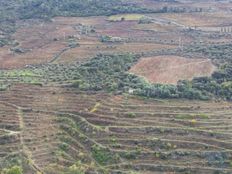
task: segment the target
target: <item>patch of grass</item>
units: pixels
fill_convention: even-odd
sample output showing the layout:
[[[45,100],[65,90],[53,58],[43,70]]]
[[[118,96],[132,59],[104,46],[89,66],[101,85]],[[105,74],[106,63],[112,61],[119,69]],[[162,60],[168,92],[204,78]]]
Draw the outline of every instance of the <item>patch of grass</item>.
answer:
[[[43,86],[42,85],[41,78],[43,77],[41,76],[39,71],[30,69],[22,69],[20,70],[12,70],[0,71],[0,76],[4,83],[5,82],[10,82],[8,83],[17,82],[21,82],[31,84]]]
[[[102,106],[101,105],[100,103],[96,103],[94,107],[92,108],[90,112],[93,113],[97,111],[98,107]]]
[[[20,156],[21,155],[15,154],[11,153],[13,154],[9,154],[0,164],[0,173],[3,174],[1,173],[3,169],[8,170],[6,169],[11,169],[12,166],[21,166],[23,162]],[[6,136],[5,134],[4,136]]]
[[[121,148],[121,144],[119,144],[117,138],[115,137],[111,137],[109,140],[109,142],[113,148]]]
[[[156,158],[160,158],[160,152],[155,152],[154,155]]]
[[[182,114],[176,115],[176,117],[174,118],[179,119],[191,119],[192,120],[197,118],[204,119],[209,119],[210,118],[209,115],[205,114],[201,113],[203,114]]]
[[[129,173],[127,174],[141,174],[141,173],[134,171],[129,171]]]
[[[25,69],[23,70],[14,70],[8,71],[6,72],[6,76],[11,77],[32,77],[39,76],[32,71],[32,70]]]
[[[70,125],[68,126],[72,128],[77,128],[76,125],[76,123],[71,119],[67,117],[61,117],[57,119],[58,122],[68,124],[66,125]]]
[[[230,167],[232,167],[232,159],[229,163]]]
[[[133,151],[129,151],[121,154],[121,157],[129,160],[136,159],[141,152],[141,149],[137,149]]]
[[[111,164],[117,161],[119,159],[116,156],[111,153],[109,149],[104,148],[97,145],[93,145],[91,149],[92,155],[95,160],[101,165],[104,165]]]
[[[0,91],[6,91],[7,90],[9,86],[6,84],[1,84],[0,82]]]
[[[113,15],[108,18],[109,21],[114,21],[112,22],[120,21],[124,21],[122,20],[129,21],[138,21],[145,17],[144,15],[140,14],[124,14],[120,15]]]
[[[67,172],[63,173],[66,174],[85,174],[86,172],[86,168],[84,167],[85,166],[80,163],[82,162],[78,162],[78,163],[73,165],[69,167]]]
[[[0,173],[3,174],[23,174],[23,171],[21,167],[19,166],[14,166],[8,169],[2,169],[4,170]]]
[[[64,143],[63,143],[59,145],[59,148],[64,151],[67,151],[69,146],[68,144]]]
[[[127,113],[127,117],[131,118],[135,118],[136,116],[136,114],[132,112],[128,112],[130,113]]]

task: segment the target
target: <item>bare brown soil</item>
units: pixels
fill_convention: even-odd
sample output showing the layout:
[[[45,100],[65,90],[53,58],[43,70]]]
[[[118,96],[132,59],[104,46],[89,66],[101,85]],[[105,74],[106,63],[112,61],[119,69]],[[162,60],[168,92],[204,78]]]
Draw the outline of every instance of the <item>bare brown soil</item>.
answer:
[[[151,82],[155,83],[168,84],[176,84],[180,80],[190,80],[194,78],[194,77],[209,76],[212,74],[215,69],[214,65],[212,63],[209,59],[190,59],[182,57],[174,56],[155,56],[157,57],[152,57],[144,58],[140,59],[139,62],[130,69],[130,72],[143,77],[150,81]]]

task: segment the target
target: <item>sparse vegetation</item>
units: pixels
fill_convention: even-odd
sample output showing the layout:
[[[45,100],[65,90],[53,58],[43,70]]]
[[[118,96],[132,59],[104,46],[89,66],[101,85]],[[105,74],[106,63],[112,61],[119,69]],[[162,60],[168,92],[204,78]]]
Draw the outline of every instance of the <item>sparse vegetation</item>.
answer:
[[[23,171],[21,167],[17,166],[14,166],[8,169],[2,169],[4,170],[0,173],[3,174],[23,174]]]
[[[111,153],[109,150],[104,148],[97,145],[93,145],[95,146],[92,146],[92,154],[95,160],[101,165],[113,164],[113,163],[117,162],[118,159],[115,156],[115,154]]]

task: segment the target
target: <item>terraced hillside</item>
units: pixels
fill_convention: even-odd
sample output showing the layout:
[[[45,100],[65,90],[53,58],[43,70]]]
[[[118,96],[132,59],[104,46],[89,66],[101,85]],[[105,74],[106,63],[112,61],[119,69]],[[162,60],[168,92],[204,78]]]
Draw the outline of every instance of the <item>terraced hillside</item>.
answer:
[[[0,174],[232,174],[232,22],[232,2],[226,0],[92,0],[0,0]]]
[[[104,93],[84,93],[73,88],[45,87],[21,84],[13,86],[9,91],[0,93],[1,142],[0,151],[1,159],[0,168],[8,167],[9,162],[16,164],[18,163],[24,166],[24,174],[39,173],[59,173],[71,171],[82,173],[175,173],[196,173],[200,174],[223,173],[231,174],[232,150],[231,138],[232,130],[231,103],[223,102],[210,102],[167,100],[156,100],[144,99],[126,95],[112,95]]]

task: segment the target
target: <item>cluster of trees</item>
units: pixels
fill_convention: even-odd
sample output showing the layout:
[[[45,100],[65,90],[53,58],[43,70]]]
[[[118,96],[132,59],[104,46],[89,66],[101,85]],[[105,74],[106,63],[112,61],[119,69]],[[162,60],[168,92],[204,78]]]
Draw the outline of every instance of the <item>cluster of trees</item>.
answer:
[[[210,98],[208,95],[204,95],[200,90],[192,88],[191,83],[190,81],[180,81],[177,86],[175,85],[157,84],[148,84],[148,83],[142,88],[138,88],[135,90],[135,94],[142,96],[154,98],[180,98],[195,99],[206,100]]]
[[[192,86],[193,88],[198,90],[203,91],[203,93],[210,95],[214,95],[214,96],[222,98],[227,100],[231,100],[232,102],[232,65],[225,65],[225,67],[223,67],[218,71],[212,74],[212,76],[210,77],[195,78],[192,82]]]
[[[232,44],[230,43],[226,44],[216,45],[205,45],[201,44],[191,45],[185,48],[184,52],[187,54],[201,54],[205,56],[205,57],[209,57],[209,58],[214,60],[214,59],[221,63],[226,63],[224,62],[232,63]]]
[[[144,13],[153,12],[151,10],[128,3],[122,0],[20,0],[16,1],[10,0],[8,1],[0,1],[1,11],[0,16],[3,17],[8,18],[8,20],[17,19],[46,18],[57,16],[89,16],[106,15],[110,15],[122,13]]]
[[[229,100],[232,100],[232,43],[227,43],[229,44],[207,45],[192,45],[184,50],[185,53],[193,55],[194,54],[200,54],[213,60],[214,63],[218,66],[218,70],[217,71],[213,73],[211,77],[206,77],[196,78],[191,81],[192,90],[193,89],[197,90],[199,91],[206,96],[214,97],[218,97]]]
[[[73,86],[77,87],[81,89],[98,91],[99,90],[116,91],[120,91],[124,90],[124,88],[129,86],[133,86],[134,84],[131,80],[138,77],[134,76],[131,76],[125,72],[129,70],[129,68],[137,61],[138,57],[127,54],[129,55],[99,55],[88,62],[82,65],[77,69],[78,73],[77,80],[74,81]]]
[[[45,0],[47,1],[41,0],[28,0],[24,2],[22,6],[19,10],[20,14],[23,14],[22,18],[40,18],[56,16],[88,16],[109,15],[121,13],[140,13],[151,12],[151,10],[150,10],[127,3],[120,0]]]
[[[203,10],[203,8],[191,8],[179,7],[181,8],[177,7],[175,7],[169,6],[171,7],[165,6],[164,6],[161,11],[161,12],[166,13],[170,12],[173,13],[179,13],[194,12],[202,12]]]
[[[187,8],[179,8],[170,6],[170,7],[166,6],[155,9],[150,9],[136,5],[137,4],[127,2],[122,0],[45,0],[47,1],[41,0],[27,0],[22,2],[20,8],[18,8],[18,12],[21,14],[21,18],[49,18],[55,16],[90,16],[107,15],[111,15],[125,13],[163,13],[172,12],[176,13],[189,12],[201,12],[203,8],[195,8],[191,9]],[[168,2],[177,2],[172,0]]]
[[[206,100],[212,98],[222,98],[228,100],[232,100],[232,65],[227,65],[223,67],[218,71],[217,71],[210,77],[203,77],[195,78],[191,81],[183,80],[185,81],[179,81],[177,85],[172,85],[152,84],[148,82],[144,79],[133,74],[128,73],[128,71],[133,64],[140,58],[136,56],[130,55],[100,55],[81,66],[77,70],[79,75],[77,79],[73,84],[73,86],[86,90],[100,90],[128,92],[128,91],[132,90],[134,94],[148,97],[161,98],[180,98],[197,99]]]
[[[14,0],[4,1],[5,0],[0,0],[0,47],[1,47],[5,45],[9,44],[10,40],[10,36],[16,29],[15,24],[16,19],[15,8],[15,4]]]
[[[185,12],[184,8],[178,9],[180,8],[174,8],[165,6],[158,9],[150,9],[122,0],[16,0],[18,1],[10,0],[6,1],[0,0],[0,14],[1,18],[8,18],[8,20],[17,19],[46,18],[57,16],[90,16],[107,15],[111,15],[125,13],[153,13],[160,12],[158,13],[167,12]]]

